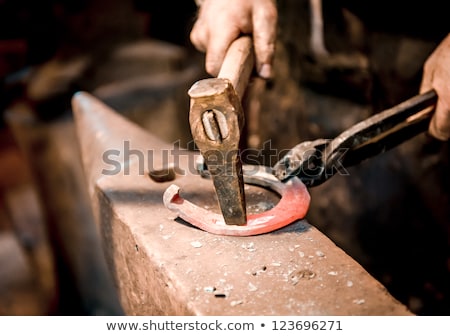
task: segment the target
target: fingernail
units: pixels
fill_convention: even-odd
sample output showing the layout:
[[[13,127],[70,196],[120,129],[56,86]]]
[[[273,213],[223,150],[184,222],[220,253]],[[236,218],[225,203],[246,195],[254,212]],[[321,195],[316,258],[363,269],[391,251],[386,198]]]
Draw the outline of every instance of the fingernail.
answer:
[[[268,79],[271,78],[272,74],[272,68],[270,64],[262,64],[261,68],[260,66],[259,75],[260,77]]]

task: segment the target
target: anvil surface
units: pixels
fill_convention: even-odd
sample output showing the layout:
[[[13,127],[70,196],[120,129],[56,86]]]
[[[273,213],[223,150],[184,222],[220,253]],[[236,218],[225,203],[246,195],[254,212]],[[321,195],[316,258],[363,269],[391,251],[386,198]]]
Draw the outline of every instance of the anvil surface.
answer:
[[[80,91],[72,99],[78,137],[90,195],[109,268],[115,281],[124,310],[129,315],[317,315],[413,315],[409,310],[390,295],[385,288],[355,261],[306,220],[298,221],[280,230],[267,234],[249,237],[219,236],[202,231],[180,220],[163,205],[163,193],[173,183],[180,185],[183,198],[213,211],[219,211],[212,181],[199,176],[195,169],[195,152],[179,150],[179,154],[174,154],[174,145],[163,142],[116,112],[89,94]],[[272,193],[257,187],[245,186],[248,210],[253,211],[277,200]],[[162,170],[170,164],[177,166],[175,180],[156,183],[147,173]]]

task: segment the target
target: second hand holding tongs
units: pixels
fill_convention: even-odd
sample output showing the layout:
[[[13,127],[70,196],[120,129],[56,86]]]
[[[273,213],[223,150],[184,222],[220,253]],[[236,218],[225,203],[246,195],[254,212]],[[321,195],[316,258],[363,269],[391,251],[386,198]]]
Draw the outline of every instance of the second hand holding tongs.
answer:
[[[437,94],[433,89],[427,92],[413,97],[395,106],[358,123],[343,132],[333,139],[320,139],[302,142],[293,148],[279,161],[273,166],[273,173],[280,181],[285,181],[294,176],[298,176],[307,187],[318,186],[339,172],[346,172],[345,168],[358,164],[364,160],[384,152],[427,130],[437,101]]]

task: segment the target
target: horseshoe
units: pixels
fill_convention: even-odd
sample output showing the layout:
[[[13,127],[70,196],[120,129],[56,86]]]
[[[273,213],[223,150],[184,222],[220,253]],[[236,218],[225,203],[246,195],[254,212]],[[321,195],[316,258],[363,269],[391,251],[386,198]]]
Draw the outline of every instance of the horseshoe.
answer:
[[[173,184],[166,189],[163,196],[164,205],[169,209],[177,214],[182,219],[196,227],[208,232],[219,235],[232,236],[252,236],[271,232],[286,226],[296,221],[304,218],[308,210],[310,202],[310,196],[306,187],[299,178],[294,177],[283,183],[273,176],[268,168],[263,166],[253,166],[247,165],[243,167],[244,169],[244,183],[264,187],[269,189],[279,194],[281,198],[274,208],[259,214],[248,214],[246,225],[227,225],[222,215],[205,209],[194,204],[185,199],[180,196],[180,189],[177,185]]]

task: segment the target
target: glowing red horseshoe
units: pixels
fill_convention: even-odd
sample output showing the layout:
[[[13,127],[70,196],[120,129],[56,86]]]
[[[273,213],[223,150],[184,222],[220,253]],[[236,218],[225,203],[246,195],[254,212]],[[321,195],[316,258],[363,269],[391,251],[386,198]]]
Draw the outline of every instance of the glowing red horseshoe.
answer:
[[[171,185],[165,192],[163,196],[164,205],[169,209],[177,213],[179,217],[193,225],[205,231],[215,234],[233,236],[250,236],[267,233],[281,228],[292,223],[297,220],[304,218],[308,210],[310,202],[310,196],[305,185],[297,177],[293,177],[285,183],[281,182],[266,170],[258,168],[257,172],[250,175],[244,169],[244,182],[248,184],[256,185],[268,188],[276,192],[282,197],[274,208],[262,213],[248,215],[246,225],[226,225],[221,214],[214,213],[198,206],[182,198],[179,194],[180,188],[175,185]]]

